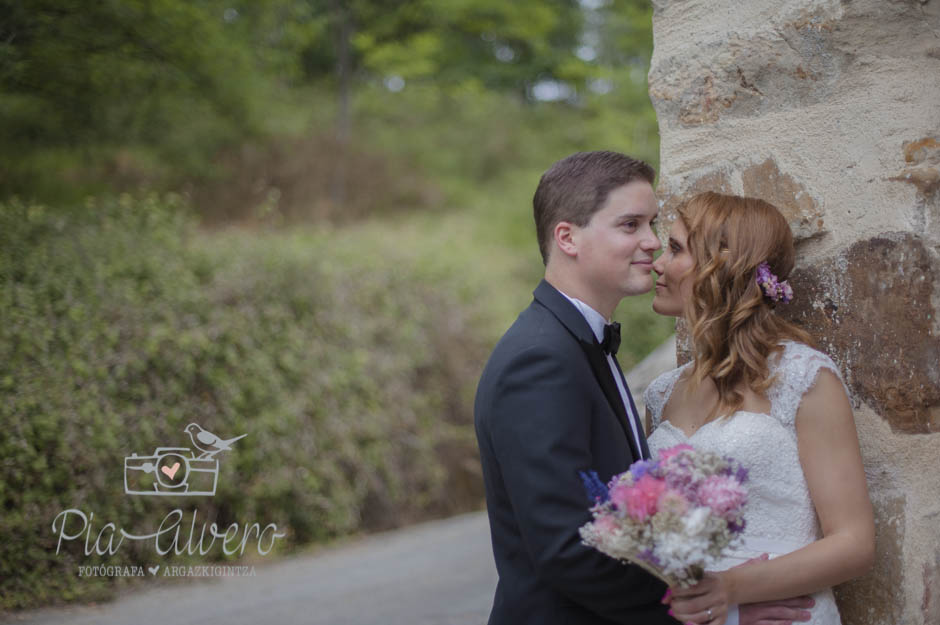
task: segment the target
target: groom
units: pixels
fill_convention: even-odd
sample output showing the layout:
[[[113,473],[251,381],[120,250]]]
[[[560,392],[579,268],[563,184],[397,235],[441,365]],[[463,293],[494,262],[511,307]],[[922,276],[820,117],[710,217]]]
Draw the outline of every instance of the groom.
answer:
[[[475,402],[475,425],[481,455],[492,540],[499,579],[489,625],[626,623],[676,625],[660,601],[667,586],[635,566],[626,566],[581,544],[577,528],[590,520],[589,502],[578,472],[595,470],[604,482],[649,453],[636,410],[615,356],[620,343],[619,326],[607,323],[622,298],[648,292],[654,284],[651,275],[653,253],[662,246],[651,226],[659,211],[653,191],[654,171],[645,163],[614,152],[576,153],[554,164],[540,179],[533,201],[538,241],[545,268],[545,278],[536,288],[533,301],[498,343],[482,375]]]
[[[545,268],[545,278],[534,291],[534,300],[497,344],[481,376],[475,403],[475,427],[481,455],[493,549],[499,578],[489,625],[613,624],[676,625],[660,600],[667,586],[635,566],[622,564],[581,544],[578,528],[591,519],[588,499],[578,472],[594,470],[604,482],[650,454],[633,401],[616,357],[620,341],[620,325],[608,323],[621,298],[650,291],[653,253],[662,246],[652,227],[659,211],[652,187],[655,174],[649,165],[618,153],[602,151],[574,154],[555,163],[540,179],[533,201],[538,241]],[[750,611],[742,609],[741,622],[804,620],[796,609],[755,604]]]

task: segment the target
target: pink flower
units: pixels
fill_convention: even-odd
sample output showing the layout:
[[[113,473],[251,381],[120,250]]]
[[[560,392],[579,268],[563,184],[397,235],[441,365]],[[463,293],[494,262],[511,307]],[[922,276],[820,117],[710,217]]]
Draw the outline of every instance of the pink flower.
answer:
[[[619,483],[610,489],[610,501],[615,505],[618,510],[626,510],[627,503],[631,495],[632,487],[623,483]]]
[[[658,510],[670,509],[681,515],[686,513],[690,506],[688,499],[679,491],[671,488],[666,488],[659,497],[657,505]]]
[[[664,462],[683,451],[691,451],[695,449],[691,445],[683,443],[667,449],[661,450],[659,453],[659,461]]]
[[[727,518],[729,513],[736,512],[747,502],[747,492],[737,480],[730,476],[712,475],[704,480],[698,488],[698,496],[701,503],[709,507],[717,514]]]
[[[666,487],[665,482],[648,475],[643,475],[634,485],[617,485],[611,492],[611,500],[620,510],[625,510],[634,521],[642,521],[656,513],[659,498]]]
[[[594,522],[594,527],[599,531],[605,534],[611,534],[617,529],[618,525],[614,519],[610,516],[605,515],[597,517]]]

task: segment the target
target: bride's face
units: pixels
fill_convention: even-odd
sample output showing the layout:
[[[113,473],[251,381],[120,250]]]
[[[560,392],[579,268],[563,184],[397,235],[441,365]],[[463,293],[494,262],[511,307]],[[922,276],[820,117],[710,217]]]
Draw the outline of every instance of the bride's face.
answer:
[[[664,251],[653,264],[653,269],[659,276],[655,284],[655,295],[652,305],[655,312],[663,315],[679,317],[683,315],[685,303],[691,296],[692,277],[691,272],[694,262],[687,245],[687,228],[681,219],[676,219],[671,228],[668,241]]]

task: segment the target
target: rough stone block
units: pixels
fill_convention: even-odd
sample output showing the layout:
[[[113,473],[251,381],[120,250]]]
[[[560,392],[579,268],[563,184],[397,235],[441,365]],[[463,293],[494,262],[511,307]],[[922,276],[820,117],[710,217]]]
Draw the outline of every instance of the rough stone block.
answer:
[[[665,216],[671,219],[676,209],[697,194],[706,191],[732,194],[736,193],[765,200],[777,207],[785,216],[797,242],[821,235],[826,232],[822,207],[809,191],[791,175],[782,172],[773,158],[768,158],[762,162],[754,164],[734,164],[704,171],[698,171],[683,178],[671,177],[662,181],[658,190],[661,208]],[[737,190],[731,180],[740,177],[741,185]]]
[[[741,173],[744,195],[762,199],[776,206],[786,217],[797,242],[825,233],[824,226],[823,212],[818,203],[809,193],[803,185],[791,176],[780,171],[774,159],[767,159],[762,163],[745,168]]]
[[[796,270],[790,280],[797,295],[793,303],[778,310],[810,331],[820,342],[823,349],[844,366],[847,382],[855,395],[873,407],[897,433],[940,433],[937,415],[940,408],[940,337],[935,330],[936,311],[933,298],[940,272],[940,260],[920,236],[909,233],[894,233],[857,242],[837,257]]]
[[[729,179],[729,173],[721,168],[703,173],[699,172],[685,179],[673,181],[672,184],[662,179],[657,192],[662,212],[670,219],[674,217],[676,209],[684,204],[696,194],[708,191],[730,194],[734,192]]]
[[[824,101],[832,92],[850,55],[831,44],[832,31],[842,13],[841,8],[828,2],[816,2],[786,14],[751,31],[731,31],[724,37],[714,37],[695,46],[666,47],[661,54],[654,54],[649,77],[650,93],[662,124],[676,121],[685,126],[705,125],[717,122],[720,118],[737,117],[807,106]]]
[[[890,180],[908,182],[915,186],[925,199],[935,196],[940,189],[940,141],[932,137],[926,137],[915,141],[905,142],[903,148],[906,167]]]

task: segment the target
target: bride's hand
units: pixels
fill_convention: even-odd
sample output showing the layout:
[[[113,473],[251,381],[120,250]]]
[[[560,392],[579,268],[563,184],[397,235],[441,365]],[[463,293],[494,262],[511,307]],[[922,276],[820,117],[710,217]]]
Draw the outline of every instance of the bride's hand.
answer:
[[[693,623],[699,625],[723,625],[727,617],[730,601],[729,591],[723,577],[717,573],[706,572],[701,582],[695,586],[685,589],[673,589],[671,596],[671,608],[669,614],[683,623]]]

